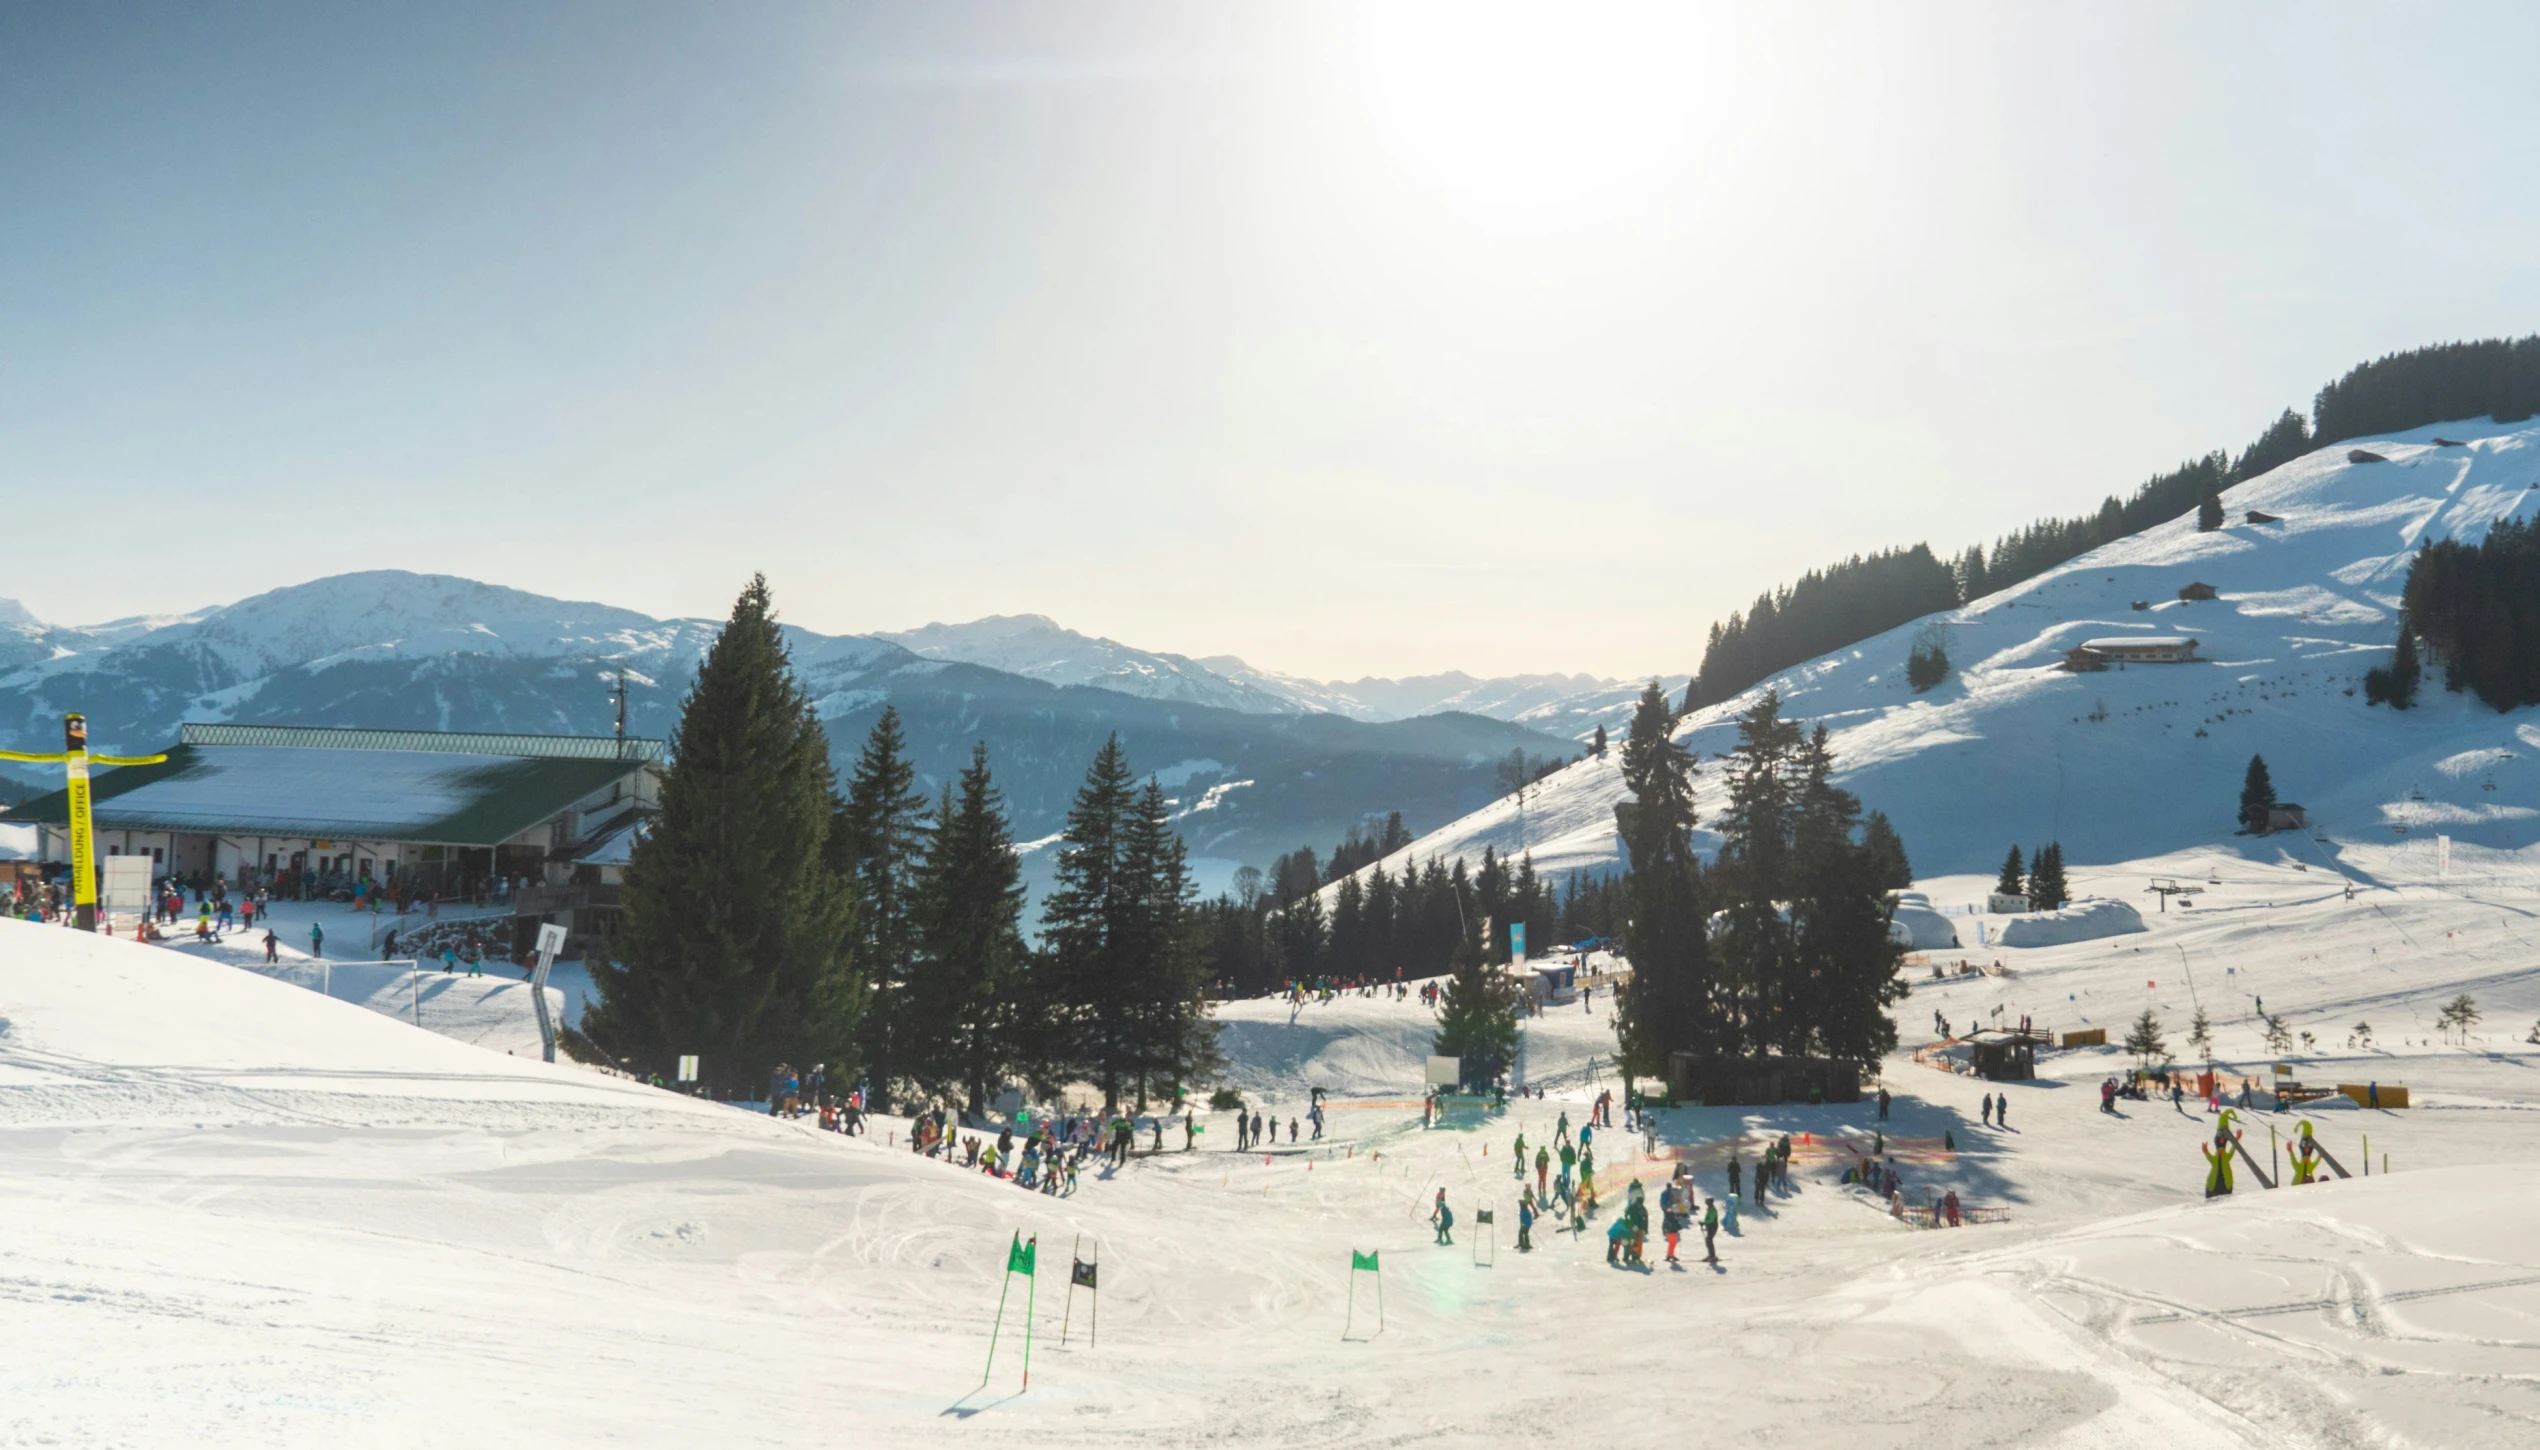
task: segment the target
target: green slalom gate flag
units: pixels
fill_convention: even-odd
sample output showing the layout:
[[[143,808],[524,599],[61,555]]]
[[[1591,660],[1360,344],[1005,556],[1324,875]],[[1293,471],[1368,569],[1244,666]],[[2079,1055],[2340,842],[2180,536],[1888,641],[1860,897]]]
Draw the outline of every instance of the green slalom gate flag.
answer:
[[[1378,1256],[1376,1252],[1363,1253],[1352,1250],[1352,1271],[1375,1271],[1379,1269]]]
[[[1034,1275],[1037,1240],[1027,1243],[1021,1241],[1018,1233],[1017,1239],[1010,1249],[1007,1272]]]

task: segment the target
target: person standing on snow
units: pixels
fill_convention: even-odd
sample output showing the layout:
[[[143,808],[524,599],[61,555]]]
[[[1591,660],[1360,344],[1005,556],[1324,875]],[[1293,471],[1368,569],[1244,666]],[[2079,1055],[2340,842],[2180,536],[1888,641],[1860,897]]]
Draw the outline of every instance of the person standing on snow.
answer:
[[[1715,1266],[1719,1263],[1716,1251],[1716,1236],[1720,1221],[1720,1212],[1717,1200],[1706,1199],[1706,1211],[1702,1224],[1706,1254],[1705,1262]]]
[[[278,937],[272,929],[268,928],[264,934],[263,941],[266,963],[271,964],[278,962]]]
[[[1548,1149],[1538,1147],[1534,1161],[1537,1178],[1537,1196],[1540,1201],[1547,1190],[1546,1185],[1549,1169],[1550,1157]]]
[[[1527,1162],[1527,1152],[1524,1134],[1521,1130],[1517,1135],[1514,1154],[1515,1162],[1515,1177],[1522,1182]]]
[[[322,925],[313,921],[310,928],[311,944],[311,953],[313,957],[323,958],[323,948],[324,934]]]
[[[1436,1245],[1452,1246],[1451,1229],[1454,1220],[1452,1212],[1447,1202],[1445,1187],[1439,1187],[1430,1219],[1436,1227]]]
[[[1522,1190],[1519,1208],[1517,1247],[1520,1252],[1531,1252],[1531,1229],[1537,1217],[1534,1195],[1531,1190]]]

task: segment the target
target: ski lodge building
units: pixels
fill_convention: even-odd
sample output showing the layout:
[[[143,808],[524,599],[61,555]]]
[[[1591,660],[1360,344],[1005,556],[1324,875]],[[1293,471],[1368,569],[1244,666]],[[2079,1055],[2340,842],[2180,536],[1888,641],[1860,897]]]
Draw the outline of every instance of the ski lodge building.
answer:
[[[636,823],[657,799],[662,741],[640,739],[188,723],[163,763],[112,769],[95,776],[91,810],[98,856],[149,854],[162,874],[193,882],[218,877],[239,888],[268,887],[278,896],[336,896],[363,880],[425,894],[463,894],[492,881],[518,882],[517,910],[588,932],[598,923],[571,919],[575,908],[612,908]],[[0,813],[0,821],[35,825],[39,860],[68,861],[67,792],[55,791]]]
[[[2185,663],[2199,662],[2196,652],[2198,642],[2194,637],[2178,636],[2161,637],[2124,636],[2087,640],[2067,651],[2064,668],[2073,672],[2102,672],[2113,665]]]

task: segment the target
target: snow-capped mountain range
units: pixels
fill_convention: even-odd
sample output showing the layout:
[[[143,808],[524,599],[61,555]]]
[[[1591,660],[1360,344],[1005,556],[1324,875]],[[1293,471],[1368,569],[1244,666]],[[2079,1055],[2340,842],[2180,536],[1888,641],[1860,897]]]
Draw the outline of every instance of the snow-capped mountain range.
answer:
[[[1198,658],[1152,651],[1067,629],[1044,615],[992,616],[964,624],[930,624],[919,629],[878,634],[922,656],[977,664],[1059,684],[1091,685],[1153,699],[1195,703],[1256,713],[1329,713],[1377,723],[1453,711],[1522,723],[1545,732],[1585,741],[1599,722],[1611,729],[1627,717],[1638,685],[1586,675],[1535,674],[1483,679],[1458,672],[1393,679],[1370,677],[1351,682],[1319,681],[1256,668],[1233,654]]]
[[[1503,715],[1447,708],[1407,719],[1299,705],[1181,658],[1077,634],[1035,615],[880,636],[828,635],[787,627],[796,668],[828,727],[841,771],[886,702],[901,710],[924,790],[950,779],[983,740],[1025,841],[1053,831],[1093,752],[1116,730],[1138,768],[1177,792],[1193,852],[1227,871],[1309,843],[1321,851],[1368,815],[1400,810],[1417,827],[1453,818],[1491,797],[1500,761],[1516,750],[1538,760],[1577,753],[1570,741]],[[561,600],[459,578],[382,570],[337,576],[198,611],[77,628],[44,624],[14,602],[0,601],[0,743],[52,749],[64,711],[87,712],[98,748],[142,750],[164,745],[187,720],[599,734],[610,728],[610,690],[621,671],[630,686],[630,726],[637,734],[667,735],[687,681],[720,629],[719,619],[660,619],[600,603]],[[23,784],[42,784],[31,766],[10,774]]]
[[[2540,838],[2540,710],[2498,711],[2443,688],[2440,666],[2431,666],[2414,710],[2367,705],[2360,677],[2389,659],[2412,552],[2427,539],[2480,540],[2499,520],[2540,516],[2540,424],[2458,423],[2339,441],[2226,491],[2227,525],[2204,533],[2186,516],[2100,548],[2026,582],[1780,672],[1742,696],[1680,717],[1674,732],[1705,762],[1697,793],[1705,821],[1723,812],[1726,785],[1714,759],[1734,743],[1735,719],[1766,688],[1780,691],[1786,716],[1829,726],[1844,784],[1899,828],[1919,876],[1990,871],[2011,847],[2061,841],[2071,859],[2118,862],[2215,842],[2266,858],[2400,879],[2430,878],[2437,836],[2453,838],[2455,869]],[[1613,806],[1626,798],[1618,750],[1580,762],[1416,841],[1402,853],[1419,859],[1531,852],[1539,871],[1606,870],[1620,859]],[[2235,838],[2237,796],[2251,755],[2264,754],[2280,798],[2307,806],[2310,831]],[[2193,637],[2197,662],[2068,672],[2066,653],[2088,639]],[[1943,635],[1954,671],[1928,694],[1913,692],[1903,667],[1914,642],[1931,628]],[[2219,597],[2189,601],[2180,591],[2201,582]]]

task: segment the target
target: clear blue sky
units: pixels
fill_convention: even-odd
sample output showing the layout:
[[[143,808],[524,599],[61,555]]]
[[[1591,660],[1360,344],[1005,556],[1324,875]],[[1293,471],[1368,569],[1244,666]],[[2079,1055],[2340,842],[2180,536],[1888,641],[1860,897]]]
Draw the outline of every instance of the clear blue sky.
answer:
[[[1650,6],[607,4],[16,5],[0,8],[0,495],[12,540],[0,590],[56,621],[190,608],[358,566],[440,570],[661,613],[720,613],[751,569],[768,571],[788,618],[836,633],[1029,610],[1136,643],[1303,673],[1691,669],[1710,621],[1812,563],[1915,539],[1952,551],[2048,512],[2077,512],[2194,452],[2233,447],[2352,362],[2425,341],[2540,331],[2540,9],[2526,5]]]

